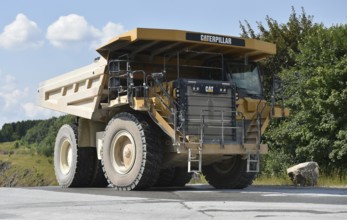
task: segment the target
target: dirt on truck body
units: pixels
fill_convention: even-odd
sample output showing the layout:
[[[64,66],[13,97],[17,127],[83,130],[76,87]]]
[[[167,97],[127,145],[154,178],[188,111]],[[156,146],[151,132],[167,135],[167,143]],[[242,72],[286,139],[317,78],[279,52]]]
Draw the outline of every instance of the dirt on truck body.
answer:
[[[102,55],[91,64],[42,83],[39,89],[40,101],[41,106],[77,116],[76,124],[65,125],[58,131],[54,153],[54,162],[56,177],[62,187],[103,187],[110,185],[119,190],[140,190],[155,186],[184,186],[190,179],[193,172],[203,173],[209,183],[216,188],[224,188],[229,189],[244,188],[251,184],[259,170],[259,159],[261,154],[266,154],[269,148],[261,140],[261,135],[267,127],[271,117],[280,117],[288,113],[281,108],[267,103],[264,99],[259,68],[256,62],[276,53],[276,48],[274,44],[257,40],[211,34],[173,30],[136,28],[113,39],[107,44],[96,50]]]

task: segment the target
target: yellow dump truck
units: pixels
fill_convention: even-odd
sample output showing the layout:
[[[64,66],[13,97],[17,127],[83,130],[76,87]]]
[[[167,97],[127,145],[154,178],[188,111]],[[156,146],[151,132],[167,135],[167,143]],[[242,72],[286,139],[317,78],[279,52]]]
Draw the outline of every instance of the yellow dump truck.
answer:
[[[269,105],[264,99],[258,61],[275,54],[276,48],[274,44],[252,39],[176,30],[137,28],[114,38],[108,43],[96,50],[101,55],[92,64],[43,82],[39,87],[40,106],[77,116],[76,123],[62,126],[57,135],[54,152],[54,166],[57,179],[62,187],[104,187],[110,185],[119,190],[139,190],[154,187],[184,186],[195,172],[201,172],[213,187],[226,189],[245,188],[251,184],[259,170],[259,157],[268,151],[267,145],[262,143],[261,135],[268,126],[271,115],[275,117],[283,115],[283,109]]]

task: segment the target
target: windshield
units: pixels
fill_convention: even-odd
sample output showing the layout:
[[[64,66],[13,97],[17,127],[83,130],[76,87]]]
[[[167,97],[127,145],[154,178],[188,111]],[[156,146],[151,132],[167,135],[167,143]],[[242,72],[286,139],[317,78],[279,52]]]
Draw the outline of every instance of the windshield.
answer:
[[[256,64],[250,64],[246,65],[241,63],[228,63],[228,73],[231,77],[232,81],[235,82],[236,85],[239,91],[239,93],[245,95],[245,96],[250,95],[262,96],[262,89],[259,74],[258,68]]]

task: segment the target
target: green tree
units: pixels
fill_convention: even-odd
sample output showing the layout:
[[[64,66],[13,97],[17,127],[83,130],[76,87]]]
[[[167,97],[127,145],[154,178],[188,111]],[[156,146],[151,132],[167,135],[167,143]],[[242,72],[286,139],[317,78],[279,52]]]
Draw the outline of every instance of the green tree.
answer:
[[[53,154],[55,139],[57,133],[60,128],[63,124],[67,124],[74,123],[75,119],[74,116],[67,115],[57,118],[53,117],[53,118],[45,120],[32,120],[10,123],[4,124],[0,132],[0,142],[20,141],[23,143],[25,143],[35,149],[38,153],[43,155],[50,156]],[[19,147],[19,142],[15,142],[16,148]]]
[[[28,130],[35,125],[40,122],[40,120],[32,121],[34,120],[29,120],[27,121],[23,121],[11,123],[7,123],[3,125],[2,129],[0,131],[0,142],[7,142],[19,140],[24,136],[25,136]]]
[[[346,40],[347,29],[347,25],[335,26],[328,28],[319,25],[314,28],[314,32],[306,38],[306,40],[299,45],[300,53],[297,54],[296,61],[297,65],[281,73],[283,78],[289,78],[296,72],[300,74],[300,82],[290,86],[297,92],[287,101],[293,110],[292,118],[285,123],[296,132],[288,134],[292,142],[297,144],[292,147],[295,151],[296,157],[301,160],[314,160],[320,163],[321,167],[328,173],[336,169],[340,171],[347,167],[347,153],[345,150],[345,141],[344,136],[347,126],[347,116],[346,112],[347,106],[347,90],[346,86],[347,80],[347,38]],[[283,128],[282,124],[279,129]],[[287,144],[291,143],[287,140]]]
[[[56,135],[58,131],[63,124],[67,124],[74,123],[75,117],[70,115],[65,115],[67,116],[62,116],[58,118],[53,117],[53,118],[46,120],[44,120],[37,124],[35,126],[28,130],[27,134],[22,138],[23,141],[31,145],[38,153],[46,156],[50,156],[53,155],[55,140]]]
[[[258,34],[246,20],[244,24],[240,21],[241,36],[247,38],[253,38],[275,43],[277,51],[275,56],[270,57],[259,63],[264,74],[265,92],[268,98],[270,93],[272,82],[271,74],[279,74],[282,70],[293,67],[296,63],[295,58],[296,54],[300,53],[298,46],[312,31],[312,30],[315,25],[313,22],[313,16],[306,14],[304,8],[302,8],[302,13],[298,16],[293,6],[292,8],[292,12],[287,23],[283,24],[278,23],[277,21],[267,16],[265,20],[265,25],[261,22],[257,22]]]
[[[272,42],[277,44],[277,55],[262,62],[262,67],[269,73],[277,73],[285,81],[284,85],[286,101],[286,105],[291,109],[291,116],[284,120],[274,120],[263,137],[269,144],[270,150],[277,153],[268,155],[264,165],[268,173],[279,173],[279,169],[283,159],[277,161],[276,157],[287,155],[285,163],[294,163],[312,160],[317,161],[322,169],[327,173],[338,170],[342,176],[347,166],[347,60],[347,25],[339,25],[327,28],[321,24],[313,23],[313,16],[306,16],[304,9],[298,17],[293,7],[289,20],[286,24],[280,24],[269,17],[266,18],[267,27],[258,22],[259,34],[255,33],[248,23],[240,26],[244,36],[253,37]]]
[[[295,58],[296,65],[281,72],[282,78],[289,79],[294,79],[295,73],[299,73],[300,76],[296,83],[290,83],[287,87],[287,95],[291,97],[286,101],[291,110],[291,117],[276,126],[273,126],[266,134],[266,138],[273,149],[280,149],[284,148],[285,152],[295,157],[297,162],[301,162],[311,160],[317,161],[326,173],[330,173],[337,170],[342,174],[347,165],[347,143],[346,139],[347,117],[346,111],[347,107],[347,41],[346,37],[347,31],[347,25],[335,26],[330,28],[326,28],[321,25],[317,25],[314,29],[314,34],[308,36],[305,41],[299,44],[300,53],[297,54]]]

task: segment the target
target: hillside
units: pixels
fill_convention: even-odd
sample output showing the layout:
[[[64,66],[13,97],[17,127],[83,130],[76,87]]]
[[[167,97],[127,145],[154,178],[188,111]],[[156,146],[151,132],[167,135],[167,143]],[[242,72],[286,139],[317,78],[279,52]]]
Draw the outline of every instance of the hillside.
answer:
[[[14,142],[7,142],[5,143],[0,143],[0,186],[3,187],[28,186],[38,186],[57,185],[54,174],[53,162],[53,158],[39,155],[34,150],[24,146],[20,146]]]
[[[25,121],[9,123],[3,125],[0,131],[0,186],[12,187],[17,186],[38,186],[57,185],[54,173],[53,162],[53,152],[55,141],[55,137],[60,127],[64,124],[69,124],[74,122],[74,116],[62,116],[57,118],[55,117],[45,120]]]

